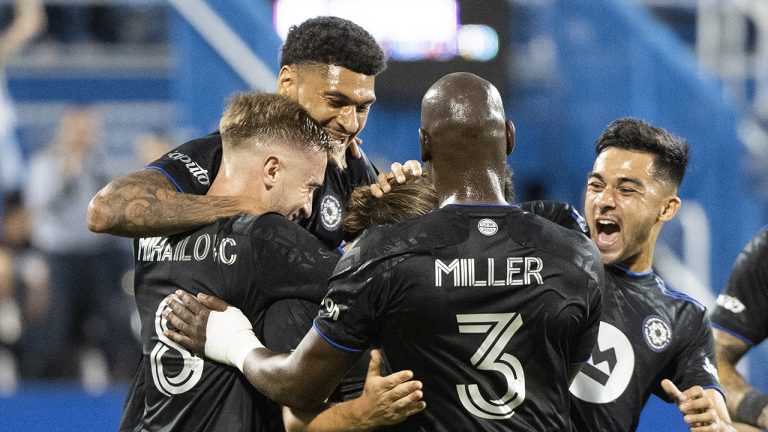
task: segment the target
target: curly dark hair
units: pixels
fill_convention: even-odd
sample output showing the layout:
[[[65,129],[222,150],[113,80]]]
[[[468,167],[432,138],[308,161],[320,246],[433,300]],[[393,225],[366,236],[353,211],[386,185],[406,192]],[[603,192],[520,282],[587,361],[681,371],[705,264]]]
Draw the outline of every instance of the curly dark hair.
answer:
[[[654,155],[654,171],[660,177],[678,187],[682,182],[689,159],[689,146],[685,140],[674,135],[662,128],[656,127],[642,120],[631,118],[623,118],[611,122],[597,140],[595,148],[597,156],[608,147],[614,147],[625,150],[649,153]]]
[[[357,73],[374,76],[386,69],[386,56],[372,35],[360,26],[348,20],[331,16],[322,16],[306,20],[298,25],[291,26],[286,40],[282,48],[280,66],[313,63],[341,66]]]

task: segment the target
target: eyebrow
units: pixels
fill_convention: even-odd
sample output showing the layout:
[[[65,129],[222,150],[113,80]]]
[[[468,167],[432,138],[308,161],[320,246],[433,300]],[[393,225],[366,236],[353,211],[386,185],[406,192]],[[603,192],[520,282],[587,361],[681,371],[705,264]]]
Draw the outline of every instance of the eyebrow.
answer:
[[[644,187],[644,183],[638,179],[631,177],[619,177],[619,183],[631,183],[636,185],[639,187]],[[588,179],[593,177],[603,182],[606,182],[601,174],[594,172],[590,172],[588,175]]]
[[[333,91],[329,91],[325,92],[325,95],[335,97],[348,104],[359,105],[357,106],[372,105],[376,101],[375,97],[361,101],[360,103],[356,103],[344,93],[335,90]]]

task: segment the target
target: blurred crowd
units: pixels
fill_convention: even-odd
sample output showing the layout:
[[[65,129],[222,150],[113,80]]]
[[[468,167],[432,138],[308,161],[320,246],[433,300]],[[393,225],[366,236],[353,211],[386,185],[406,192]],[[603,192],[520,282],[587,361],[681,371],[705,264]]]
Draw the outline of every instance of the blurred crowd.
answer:
[[[133,8],[130,14],[115,7],[74,5],[70,6],[45,6],[41,0],[18,0],[0,8],[0,395],[14,392],[20,379],[80,379],[86,389],[95,392],[105,389],[111,381],[132,376],[139,358],[138,323],[132,296],[132,265],[130,240],[94,234],[86,228],[86,211],[89,199],[117,173],[107,172],[102,142],[105,131],[98,107],[73,105],[63,112],[56,128],[45,141],[22,147],[17,139],[15,113],[2,69],[18,52],[36,41],[73,42],[142,42],[164,38],[155,21],[145,20],[140,32],[130,23],[141,19],[142,10]],[[135,138],[133,169],[137,169],[171,148],[161,133],[149,131]]]

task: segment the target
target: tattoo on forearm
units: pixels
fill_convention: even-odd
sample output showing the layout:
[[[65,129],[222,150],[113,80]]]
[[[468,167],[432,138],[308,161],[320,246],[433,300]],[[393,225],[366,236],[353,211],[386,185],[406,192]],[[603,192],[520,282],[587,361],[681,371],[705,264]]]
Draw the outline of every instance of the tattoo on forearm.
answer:
[[[198,227],[212,222],[221,217],[231,216],[242,213],[238,199],[226,197],[201,196],[179,193],[168,189],[171,184],[159,173],[149,173],[143,171],[139,181],[135,175],[114,180],[105,196],[97,196],[96,200],[101,199],[105,201],[98,203],[105,211],[101,212],[110,233],[127,236],[167,235]]]

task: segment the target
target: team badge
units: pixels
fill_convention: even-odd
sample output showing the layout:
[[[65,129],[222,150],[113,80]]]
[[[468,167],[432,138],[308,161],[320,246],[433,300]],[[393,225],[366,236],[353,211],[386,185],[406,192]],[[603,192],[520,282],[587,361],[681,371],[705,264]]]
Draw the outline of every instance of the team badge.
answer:
[[[324,228],[329,231],[332,231],[338,228],[342,219],[342,207],[339,200],[334,195],[327,195],[322,198],[319,211],[321,222]]]
[[[659,316],[649,316],[644,320],[643,327],[644,337],[647,344],[653,351],[660,352],[666,349],[670,344],[672,337],[670,326]]]
[[[484,218],[479,221],[477,226],[480,233],[487,236],[492,236],[498,232],[498,226],[496,222],[490,219]]]

